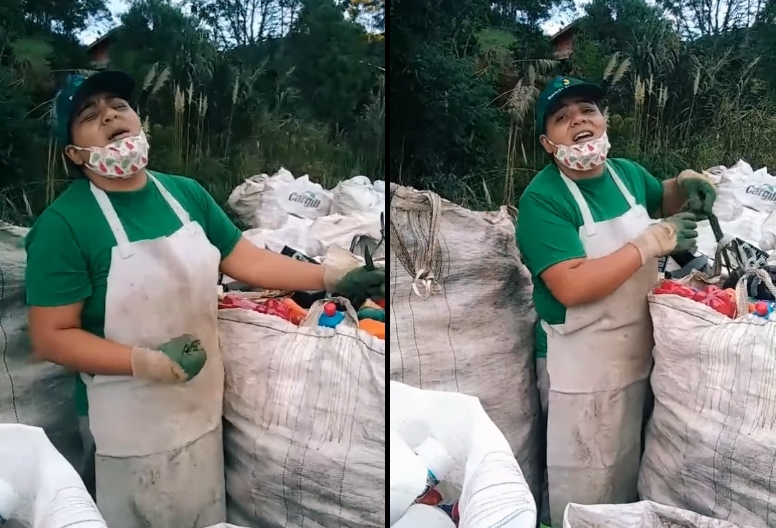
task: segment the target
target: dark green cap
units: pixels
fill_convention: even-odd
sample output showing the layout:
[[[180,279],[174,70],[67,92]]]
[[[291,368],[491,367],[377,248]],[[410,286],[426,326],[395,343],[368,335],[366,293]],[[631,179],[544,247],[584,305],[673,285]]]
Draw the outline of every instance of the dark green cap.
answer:
[[[89,76],[79,75],[69,75],[65,84],[55,97],[52,112],[51,124],[53,132],[61,147],[71,144],[70,129],[74,112],[85,98],[100,93],[108,93],[126,100],[130,102],[135,86],[133,79],[125,73],[120,71],[102,71]]]
[[[540,136],[545,133],[546,117],[561,98],[570,95],[588,95],[595,101],[602,99],[604,95],[604,90],[598,85],[575,78],[558,76],[548,83],[544,90],[540,94],[536,104],[536,127],[537,135]]]

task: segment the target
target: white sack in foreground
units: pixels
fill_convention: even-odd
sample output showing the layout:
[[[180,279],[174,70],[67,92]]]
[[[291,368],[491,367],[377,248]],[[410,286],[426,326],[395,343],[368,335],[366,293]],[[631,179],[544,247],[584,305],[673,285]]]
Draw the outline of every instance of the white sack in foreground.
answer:
[[[673,528],[749,528],[744,526],[710,518],[688,511],[661,505],[650,501],[643,501],[638,503],[617,505],[587,505],[569,504],[565,509],[563,528],[653,528],[660,527]]]
[[[334,329],[316,327],[323,303],[318,302],[301,328],[279,318],[245,310],[220,310],[219,315],[220,344],[225,368],[224,436],[227,498],[227,521],[241,526],[327,528],[383,528],[385,521],[385,343],[355,328],[357,316],[351,307],[344,322]]]
[[[533,306],[530,274],[520,260],[515,240],[515,226],[505,208],[493,213],[472,212],[442,199],[437,194],[392,185],[390,209],[390,378],[419,388],[460,392],[479,398],[486,412],[507,439],[535,497],[539,497],[542,476],[538,393],[535,386],[534,337],[535,312]]]
[[[75,470],[51,443],[41,428],[12,424],[0,424],[0,511],[0,515],[7,516],[11,520],[10,527],[15,520],[23,526],[33,528],[59,528],[75,526],[79,528],[107,528],[104,520]]]
[[[757,318],[732,320],[704,305],[678,296],[651,294],[649,299],[654,328],[654,369],[650,379],[655,398],[654,412],[648,426],[639,478],[639,493],[641,498],[754,528],[763,528],[776,524],[776,508],[774,498],[776,467],[776,323]]]
[[[443,483],[448,482],[460,490],[459,512],[460,516],[459,528],[536,528],[536,506],[529,487],[505,437],[484,411],[478,398],[456,393],[422,390],[392,381],[389,389],[390,399],[390,427],[413,451],[429,438],[435,439],[446,452],[445,457],[453,461],[445,477],[440,477]],[[391,521],[404,505],[406,493],[395,486],[403,481],[413,493],[416,486],[416,467],[403,457],[395,462],[404,462],[403,466],[394,468],[395,460],[391,459]],[[407,479],[399,476],[403,469],[408,472]]]
[[[33,361],[27,327],[27,312],[24,283],[26,256],[24,248],[24,238],[30,229],[0,223],[0,333],[0,354],[5,359],[0,364],[0,423],[20,423],[43,428],[53,443],[72,464],[79,464],[82,456],[82,448],[78,429],[73,398],[75,377],[65,369],[48,362]]]

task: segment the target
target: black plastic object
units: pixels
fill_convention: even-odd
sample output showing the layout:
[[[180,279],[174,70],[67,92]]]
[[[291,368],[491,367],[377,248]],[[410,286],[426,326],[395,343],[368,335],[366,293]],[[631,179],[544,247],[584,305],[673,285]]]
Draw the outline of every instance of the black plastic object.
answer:
[[[756,276],[751,276],[747,278],[747,288],[749,297],[759,300],[773,301],[776,300],[761,278]],[[766,266],[761,269],[767,272],[770,277],[772,282],[776,282],[776,266]]]
[[[294,249],[287,246],[284,246],[281,252],[282,255],[286,256],[305,262],[316,264],[321,264],[299,251]]]
[[[668,279],[680,279],[687,276],[694,271],[699,271],[708,274],[710,271],[710,267],[708,263],[708,256],[702,255],[697,257],[693,256],[692,260],[688,262],[683,258],[684,264],[674,257],[674,258],[681,267],[680,269],[665,273]]]
[[[326,292],[315,292],[311,293],[305,292],[296,292],[291,295],[291,299],[302,308],[306,309],[310,309],[315,302],[322,300],[326,298]]]
[[[735,238],[726,246],[722,252],[723,263],[729,271],[731,276],[736,275],[736,270],[739,277],[742,271],[748,269],[755,269],[764,267],[768,261],[769,255],[760,249],[739,238]],[[719,243],[724,236],[716,216],[714,215],[709,215],[709,221],[716,240]]]

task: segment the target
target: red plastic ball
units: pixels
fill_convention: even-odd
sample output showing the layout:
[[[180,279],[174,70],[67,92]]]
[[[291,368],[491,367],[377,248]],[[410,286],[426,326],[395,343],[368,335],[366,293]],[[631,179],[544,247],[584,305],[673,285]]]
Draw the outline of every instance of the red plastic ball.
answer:
[[[329,302],[324,305],[324,309],[323,310],[325,315],[329,317],[330,317],[334,316],[337,310],[336,308],[336,304],[331,302]]]

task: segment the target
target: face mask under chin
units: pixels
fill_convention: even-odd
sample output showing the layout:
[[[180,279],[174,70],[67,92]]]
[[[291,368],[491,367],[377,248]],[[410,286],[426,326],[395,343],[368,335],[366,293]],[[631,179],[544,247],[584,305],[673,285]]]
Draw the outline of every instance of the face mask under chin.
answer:
[[[102,177],[113,179],[127,179],[147,167],[149,147],[145,134],[141,130],[140,134],[115,141],[104,147],[73,147],[78,150],[89,152],[89,159],[84,166]]]
[[[605,163],[611,146],[605,131],[600,138],[572,145],[559,145],[553,144],[557,149],[554,156],[562,165],[570,169],[578,171],[586,171],[591,170]]]

